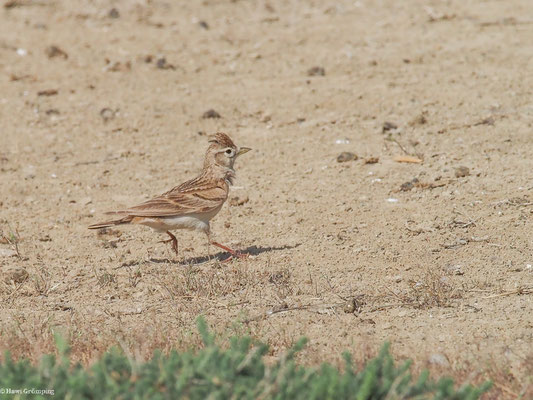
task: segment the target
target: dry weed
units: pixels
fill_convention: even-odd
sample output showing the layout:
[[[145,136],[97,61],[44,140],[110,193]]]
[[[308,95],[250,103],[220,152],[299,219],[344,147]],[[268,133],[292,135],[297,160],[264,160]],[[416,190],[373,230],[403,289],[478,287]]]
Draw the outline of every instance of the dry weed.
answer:
[[[413,280],[408,280],[409,288],[406,292],[398,293],[390,290],[391,294],[396,298],[400,300],[403,305],[410,305],[416,308],[424,309],[434,307],[448,307],[454,304],[454,300],[462,298],[463,294],[463,289],[454,286],[449,276],[449,274],[441,270],[434,270],[427,268],[422,275]]]

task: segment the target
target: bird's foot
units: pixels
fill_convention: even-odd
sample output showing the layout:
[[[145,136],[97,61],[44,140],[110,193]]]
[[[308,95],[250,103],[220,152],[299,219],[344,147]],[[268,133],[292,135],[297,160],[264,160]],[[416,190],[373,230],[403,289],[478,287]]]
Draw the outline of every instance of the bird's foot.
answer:
[[[168,239],[159,241],[159,243],[171,243],[172,250],[174,251],[177,256],[178,254],[178,245],[176,237],[171,233],[169,231],[165,232],[171,237]]]
[[[236,251],[232,253],[231,252],[229,257],[221,261],[223,263],[227,263],[234,259],[235,258],[242,260],[244,260],[248,258],[249,256],[250,255],[246,253],[242,253],[240,252]]]
[[[249,258],[249,254],[240,252],[232,249],[219,243],[215,242],[210,243],[228,252],[230,255],[229,257],[221,261],[221,262],[226,263],[230,261],[235,258],[242,260]]]

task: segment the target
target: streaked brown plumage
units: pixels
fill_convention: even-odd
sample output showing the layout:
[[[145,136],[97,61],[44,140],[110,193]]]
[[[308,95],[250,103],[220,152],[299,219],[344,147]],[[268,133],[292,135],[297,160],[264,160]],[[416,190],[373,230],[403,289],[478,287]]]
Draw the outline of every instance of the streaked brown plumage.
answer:
[[[159,232],[165,232],[171,237],[164,242],[171,242],[176,255],[178,251],[177,239],[170,231],[176,229],[189,229],[201,231],[207,234],[210,243],[224,249],[234,256],[239,254],[227,247],[210,240],[210,231],[209,222],[221,209],[228,196],[229,188],[235,178],[234,163],[238,156],[247,152],[251,148],[236,146],[228,135],[220,132],[209,137],[210,144],[205,155],[203,169],[200,175],[175,187],[159,196],[133,207],[123,210],[105,213],[112,215],[120,216],[120,218],[96,224],[90,225],[88,229],[97,229],[126,224],[139,224],[148,226]]]

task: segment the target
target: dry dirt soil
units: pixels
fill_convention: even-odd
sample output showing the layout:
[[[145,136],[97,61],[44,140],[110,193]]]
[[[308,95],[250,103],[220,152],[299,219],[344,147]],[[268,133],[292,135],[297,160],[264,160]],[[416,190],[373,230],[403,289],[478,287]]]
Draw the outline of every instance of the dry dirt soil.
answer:
[[[185,348],[199,343],[194,320],[202,314],[223,340],[233,333],[248,333],[271,344],[271,357],[278,356],[303,334],[310,340],[300,359],[311,366],[326,360],[341,365],[341,352],[348,349],[359,363],[376,354],[383,341],[390,341],[396,359],[413,358],[416,368],[453,375],[460,381],[494,379],[494,389],[486,398],[533,397],[533,101],[533,11],[530,0],[460,0],[218,1],[121,1],[3,0],[0,11],[0,349],[37,361],[42,353],[54,351],[53,331],[69,337],[74,359],[88,365],[110,346],[118,344],[140,358],[148,358],[154,348]],[[177,258],[161,240],[165,237],[140,226],[96,232],[86,227],[105,218],[103,212],[136,204],[191,178],[200,171],[209,133],[227,131],[237,144],[255,149],[237,161],[237,181],[224,208],[211,224],[215,239],[250,253],[248,260],[220,263],[225,254],[211,249],[215,259],[208,259],[205,236],[197,232],[178,232],[181,252]],[[353,152],[359,159],[337,162],[341,152]],[[221,118],[204,118],[207,110],[214,109]]]

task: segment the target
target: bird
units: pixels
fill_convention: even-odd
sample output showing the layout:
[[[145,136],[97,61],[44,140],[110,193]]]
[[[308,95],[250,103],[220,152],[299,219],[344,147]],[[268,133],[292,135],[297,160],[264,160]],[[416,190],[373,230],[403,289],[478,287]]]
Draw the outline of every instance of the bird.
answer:
[[[122,225],[137,224],[147,226],[158,232],[167,234],[170,239],[159,241],[165,243],[171,243],[172,250],[178,255],[178,242],[176,237],[171,231],[178,229],[185,229],[203,232],[207,235],[208,243],[227,251],[230,255],[225,262],[235,258],[245,258],[247,255],[234,250],[229,247],[211,240],[210,220],[218,214],[228,197],[229,189],[235,178],[234,164],[237,158],[251,150],[249,147],[238,147],[226,133],[218,132],[208,137],[209,146],[205,154],[202,172],[195,178],[187,181],[154,198],[135,206],[122,210],[106,212],[105,215],[115,215],[116,219],[90,225],[88,229],[100,229]]]

